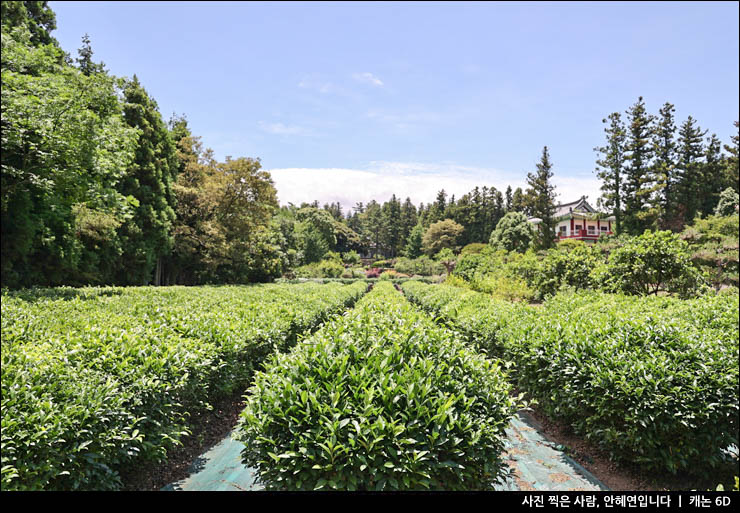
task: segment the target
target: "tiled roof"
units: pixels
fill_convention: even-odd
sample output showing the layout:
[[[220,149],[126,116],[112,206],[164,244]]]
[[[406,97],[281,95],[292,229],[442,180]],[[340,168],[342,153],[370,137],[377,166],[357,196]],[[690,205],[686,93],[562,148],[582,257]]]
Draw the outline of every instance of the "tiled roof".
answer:
[[[567,215],[574,211],[577,212],[581,212],[592,213],[597,211],[592,207],[591,207],[585,199],[585,197],[582,197],[577,200],[569,203],[561,204],[557,205],[555,211],[554,217],[556,218]]]

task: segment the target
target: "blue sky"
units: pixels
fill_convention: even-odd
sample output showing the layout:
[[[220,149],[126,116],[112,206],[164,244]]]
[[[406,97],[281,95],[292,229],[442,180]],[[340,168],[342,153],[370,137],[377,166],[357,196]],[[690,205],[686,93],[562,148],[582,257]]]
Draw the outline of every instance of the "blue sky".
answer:
[[[53,33],[64,49],[76,56],[82,35],[89,33],[96,58],[117,76],[137,75],[167,120],[173,112],[186,114],[193,132],[219,157],[258,157],[273,176],[281,202],[340,201],[347,207],[373,198],[385,202],[392,193],[418,201],[430,202],[440,187],[458,195],[476,186],[525,186],[526,173],[533,170],[546,144],[550,151],[559,199],[566,202],[585,194],[594,202],[598,194],[593,147],[604,143],[602,119],[612,111],[624,111],[642,95],[650,112],[656,113],[665,100],[675,104],[679,124],[689,115],[727,144],[738,116],[739,70],[738,2],[574,3],[515,2],[487,3],[119,2],[51,2],[59,28]]]

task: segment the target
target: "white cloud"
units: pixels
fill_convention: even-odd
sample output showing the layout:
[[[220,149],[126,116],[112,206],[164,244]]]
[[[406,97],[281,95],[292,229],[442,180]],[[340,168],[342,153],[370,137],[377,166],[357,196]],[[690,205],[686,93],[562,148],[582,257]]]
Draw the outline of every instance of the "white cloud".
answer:
[[[369,72],[364,72],[362,73],[354,73],[352,76],[355,80],[360,82],[367,83],[374,86],[381,87],[385,84],[377,77]]]
[[[409,196],[415,205],[434,201],[439,190],[444,189],[449,197],[454,194],[457,198],[477,187],[494,187],[504,194],[507,187],[526,189],[526,172],[512,173],[495,169],[460,165],[453,162],[435,163],[372,161],[363,169],[333,168],[282,168],[269,170],[277,190],[280,204],[310,202],[317,200],[321,204],[339,202],[346,212],[358,202],[367,203],[373,199],[381,203],[385,202],[394,194],[402,201]],[[600,183],[596,177],[583,176],[559,177],[552,178],[556,188],[557,202],[571,202],[583,195],[588,196],[588,201],[595,207],[599,192]]]
[[[408,196],[416,206],[420,202],[428,203],[434,200],[439,190],[444,189],[449,197],[453,194],[458,198],[475,187],[494,186],[503,193],[509,184],[514,188],[524,185],[522,179],[497,170],[462,166],[452,163],[430,164],[425,163],[374,161],[365,169],[329,168],[285,168],[269,170],[277,188],[280,204],[310,202],[318,200],[320,204],[335,202],[341,203],[346,211],[358,202],[366,203],[374,199],[379,202],[385,202],[394,194],[403,201]]]

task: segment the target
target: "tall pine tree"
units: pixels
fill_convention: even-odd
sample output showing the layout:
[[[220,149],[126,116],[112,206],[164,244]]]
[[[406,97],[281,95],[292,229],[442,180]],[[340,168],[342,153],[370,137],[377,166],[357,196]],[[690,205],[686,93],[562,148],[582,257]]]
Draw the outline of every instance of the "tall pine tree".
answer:
[[[687,120],[680,126],[678,144],[678,196],[680,204],[680,210],[678,214],[682,226],[692,222],[701,205],[700,194],[702,187],[702,158],[704,153],[703,140],[706,131],[702,131],[690,115]]]
[[[723,189],[723,164],[721,150],[721,143],[715,133],[707,139],[704,155],[704,161],[701,170],[701,186],[699,192],[700,197],[699,210],[705,216],[713,213],[719,201],[719,196]]]
[[[624,197],[623,231],[630,234],[641,234],[644,230],[654,227],[658,216],[658,200],[654,195],[654,179],[652,175],[651,162],[653,151],[650,142],[654,117],[646,112],[644,100],[640,96],[638,100],[627,112],[627,133],[625,149],[625,158],[626,162],[623,199]]]
[[[723,177],[723,189],[729,187],[733,188],[736,193],[738,192],[738,183],[740,179],[739,173],[738,156],[739,136],[738,131],[731,137],[732,145],[724,145],[724,149],[728,152],[727,158],[726,156]],[[734,125],[736,130],[740,127],[738,121],[734,121]]]
[[[675,135],[676,129],[674,117],[675,106],[667,101],[659,112],[659,117],[653,133],[652,142],[655,159],[653,165],[653,172],[658,190],[656,190],[657,196],[661,199],[660,204],[661,209],[660,220],[661,227],[666,228],[673,227],[675,223],[675,214],[677,206],[676,148]]]
[[[545,146],[539,163],[535,166],[538,170],[534,173],[528,173],[527,180],[529,187],[526,193],[528,206],[532,216],[540,219],[538,239],[538,245],[545,249],[551,248],[555,242],[555,222],[554,218],[555,204],[555,188],[551,181],[553,176],[550,158],[547,146]]]
[[[622,202],[626,131],[619,112],[614,112],[601,122],[610,124],[603,129],[606,134],[606,146],[594,148],[601,156],[596,162],[596,172],[598,177],[602,182],[601,189],[602,195],[598,200],[598,205],[606,209],[615,216],[616,231],[620,230],[622,218]]]

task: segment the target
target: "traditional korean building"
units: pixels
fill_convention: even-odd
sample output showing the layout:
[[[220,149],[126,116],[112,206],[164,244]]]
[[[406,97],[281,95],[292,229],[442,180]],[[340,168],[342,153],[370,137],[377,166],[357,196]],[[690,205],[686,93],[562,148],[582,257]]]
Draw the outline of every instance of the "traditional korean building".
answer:
[[[587,242],[595,242],[602,235],[609,235],[613,233],[612,226],[615,221],[615,216],[606,216],[602,213],[597,212],[586,200],[585,195],[576,201],[569,203],[557,205],[555,211],[554,218],[557,224],[555,228],[558,240],[571,239],[581,240]],[[538,218],[530,218],[529,221],[536,225],[542,221]]]

